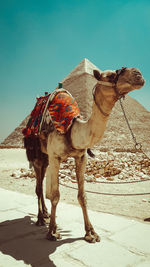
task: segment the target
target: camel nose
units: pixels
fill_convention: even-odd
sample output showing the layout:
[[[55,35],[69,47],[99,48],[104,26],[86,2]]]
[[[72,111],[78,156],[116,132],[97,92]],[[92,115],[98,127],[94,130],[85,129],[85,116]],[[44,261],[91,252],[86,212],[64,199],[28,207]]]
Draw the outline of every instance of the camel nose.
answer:
[[[139,82],[144,85],[145,81],[141,74],[140,74],[136,76],[136,81]]]
[[[140,69],[133,69],[133,76],[135,80],[136,83],[142,86],[145,84],[145,81],[140,71],[138,70]]]

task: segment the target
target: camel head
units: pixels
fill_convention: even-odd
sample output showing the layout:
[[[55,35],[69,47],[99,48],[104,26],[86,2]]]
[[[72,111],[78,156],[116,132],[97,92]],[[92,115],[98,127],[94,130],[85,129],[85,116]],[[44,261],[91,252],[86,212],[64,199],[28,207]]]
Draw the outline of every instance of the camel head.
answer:
[[[139,89],[144,85],[145,81],[141,73],[138,69],[134,68],[126,68],[122,67],[124,68],[115,71],[109,70],[105,71],[101,73],[97,70],[93,70],[94,76],[98,81],[99,84],[106,86],[106,89],[112,88],[114,89],[114,93],[118,99],[120,96],[125,95],[131,91],[135,89]]]
[[[93,89],[93,93],[94,101],[103,115],[106,117],[109,115],[116,101],[131,91],[135,89],[139,89],[143,86],[145,82],[143,77],[139,70],[135,68],[123,68],[115,71],[109,70],[100,73],[98,70],[94,70],[93,73],[97,81],[97,83]]]

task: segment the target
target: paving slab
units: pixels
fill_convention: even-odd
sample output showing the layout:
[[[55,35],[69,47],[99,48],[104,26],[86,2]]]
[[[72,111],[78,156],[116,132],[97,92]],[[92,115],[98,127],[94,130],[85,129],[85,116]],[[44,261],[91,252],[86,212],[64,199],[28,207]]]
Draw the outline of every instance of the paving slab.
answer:
[[[140,223],[135,223],[133,226],[126,229],[124,229],[120,232],[118,232],[111,236],[111,240],[113,240],[117,243],[122,244],[122,246],[126,247],[131,251],[140,255],[146,255],[144,254],[150,255],[150,239],[148,238],[150,233],[150,225],[146,224],[148,225],[138,222]]]
[[[46,239],[46,234],[49,226],[39,227],[35,225],[37,209],[37,198],[23,194],[6,190],[0,188],[0,267],[11,267],[15,266],[20,267],[24,266],[43,267],[55,266],[62,267],[69,267],[73,266],[80,267],[86,266],[93,267],[114,267],[118,266],[125,267],[146,267],[150,266],[150,223],[136,221],[124,217],[92,211],[89,211],[89,216],[96,231],[101,237],[101,242],[92,244],[85,242],[83,238],[84,232],[83,215],[80,207],[60,202],[57,211],[57,220],[58,228],[62,236],[62,241],[51,242]],[[46,199],[46,204],[50,211],[50,201]]]
[[[68,252],[66,251],[63,253],[55,253],[55,255],[51,255],[51,260],[52,258],[55,262],[56,266],[61,266],[61,261],[63,261],[65,267],[69,260],[77,266],[88,266],[101,267],[99,266],[107,267],[126,266],[125,263],[130,263],[130,266],[132,266],[137,262],[141,260],[142,259],[139,255],[138,257],[129,251],[118,245],[108,240],[103,239],[100,246],[97,242],[94,246],[91,246],[91,244],[87,244],[81,247],[75,249]]]

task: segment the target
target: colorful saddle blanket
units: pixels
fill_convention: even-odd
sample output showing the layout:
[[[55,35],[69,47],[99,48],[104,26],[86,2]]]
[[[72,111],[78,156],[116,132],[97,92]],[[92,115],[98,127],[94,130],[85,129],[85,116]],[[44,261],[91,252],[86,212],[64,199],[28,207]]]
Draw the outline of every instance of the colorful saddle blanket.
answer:
[[[64,134],[67,132],[71,125],[74,118],[81,117],[80,115],[80,111],[77,103],[75,100],[68,91],[61,89],[62,90],[57,90],[52,93],[48,95],[37,98],[37,101],[35,106],[30,115],[29,121],[28,122],[26,126],[22,131],[25,137],[31,136],[32,135],[36,135],[40,133],[41,125],[44,120],[45,122],[45,115],[49,114],[50,121],[59,133]]]

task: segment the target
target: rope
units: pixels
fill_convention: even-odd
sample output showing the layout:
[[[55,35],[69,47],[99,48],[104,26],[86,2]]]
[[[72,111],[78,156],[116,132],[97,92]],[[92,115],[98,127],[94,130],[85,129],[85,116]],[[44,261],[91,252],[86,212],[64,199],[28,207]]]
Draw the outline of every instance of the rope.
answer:
[[[93,193],[99,195],[115,196],[139,196],[146,195],[150,195],[150,193],[125,193],[121,194],[117,193],[110,193],[100,192],[96,192],[88,190],[85,190],[86,193]],[[60,183],[59,184],[63,186],[71,189],[77,190],[79,189],[68,185],[67,185]]]
[[[95,183],[109,184],[124,184],[137,183],[145,182],[150,181],[150,179],[145,179],[143,180],[137,180],[125,182],[111,182],[107,181],[109,182],[101,181],[95,181]]]
[[[149,161],[150,159],[147,154],[143,151],[142,146],[142,144],[137,142],[136,138],[132,130],[128,119],[126,115],[124,107],[122,101],[121,97],[119,100],[122,111],[128,127],[130,131],[131,135],[135,145],[135,150],[138,151],[138,150],[143,153],[144,157],[145,156]]]

